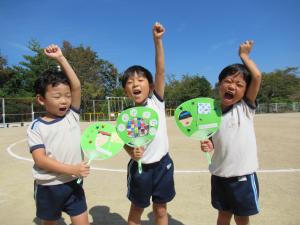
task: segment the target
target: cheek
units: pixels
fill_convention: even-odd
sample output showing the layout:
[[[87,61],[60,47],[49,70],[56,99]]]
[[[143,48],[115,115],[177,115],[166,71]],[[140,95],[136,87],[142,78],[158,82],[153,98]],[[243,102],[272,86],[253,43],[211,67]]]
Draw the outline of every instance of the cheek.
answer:
[[[244,87],[240,88],[238,88],[239,92],[243,95],[245,94],[246,90],[246,88]]]
[[[224,85],[220,86],[219,86],[218,90],[220,95],[222,95],[225,91],[226,89]]]
[[[124,90],[124,92],[126,96],[130,96],[131,91],[130,93],[130,87],[128,86],[126,86]]]

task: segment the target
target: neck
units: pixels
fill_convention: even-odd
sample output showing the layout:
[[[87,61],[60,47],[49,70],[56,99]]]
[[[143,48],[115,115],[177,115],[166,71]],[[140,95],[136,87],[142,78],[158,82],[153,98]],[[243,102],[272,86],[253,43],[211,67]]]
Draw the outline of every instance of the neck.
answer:
[[[46,115],[42,117],[42,119],[48,122],[50,122],[56,119],[64,117],[62,116],[57,116],[48,112],[47,113]]]

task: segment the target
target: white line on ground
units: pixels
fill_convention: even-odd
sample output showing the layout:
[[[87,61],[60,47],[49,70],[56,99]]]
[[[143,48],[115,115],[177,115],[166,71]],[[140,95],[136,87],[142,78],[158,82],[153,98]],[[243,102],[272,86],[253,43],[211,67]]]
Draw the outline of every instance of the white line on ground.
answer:
[[[17,159],[22,160],[33,162],[33,159],[20,156],[16,154],[12,151],[12,148],[18,144],[26,141],[28,139],[23,139],[9,145],[6,150],[11,156]],[[288,168],[290,169],[263,169],[256,171],[259,173],[291,173],[300,172],[300,169]],[[91,167],[92,170],[104,171],[111,172],[116,172],[125,173],[128,171],[124,169],[115,169],[96,167]],[[175,173],[207,173],[210,171],[206,170],[175,170]]]

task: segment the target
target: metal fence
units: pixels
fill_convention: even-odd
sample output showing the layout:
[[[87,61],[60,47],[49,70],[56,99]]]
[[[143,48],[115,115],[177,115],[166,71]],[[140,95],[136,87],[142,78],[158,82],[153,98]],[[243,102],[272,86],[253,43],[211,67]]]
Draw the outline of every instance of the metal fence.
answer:
[[[258,106],[256,112],[259,113],[277,113],[294,112],[300,112],[300,103],[298,102],[295,102],[291,103],[278,103],[262,104],[258,104]]]
[[[0,98],[0,127],[18,126],[22,126],[29,123],[35,119],[45,114],[44,110],[41,106],[36,103],[34,98]],[[117,117],[122,110],[133,104],[128,98],[122,97],[108,97],[104,100],[89,100],[82,104],[81,113],[81,120],[90,122],[97,121],[101,121],[116,120]],[[280,103],[262,104],[258,104],[256,112],[259,113],[275,113],[296,112],[300,112],[300,102],[294,102],[292,103]],[[166,112],[167,116],[173,116],[176,108],[180,103],[180,101],[166,100]]]

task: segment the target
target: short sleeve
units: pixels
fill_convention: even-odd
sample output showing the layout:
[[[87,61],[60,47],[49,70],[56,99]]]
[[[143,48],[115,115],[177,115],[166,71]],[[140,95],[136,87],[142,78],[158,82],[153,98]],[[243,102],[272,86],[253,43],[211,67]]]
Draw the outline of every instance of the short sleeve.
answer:
[[[81,121],[80,120],[80,110],[76,109],[73,107],[70,108],[70,113],[69,111],[70,115],[72,115],[77,122]]]
[[[29,149],[31,153],[35,150],[41,148],[45,148],[45,146],[42,140],[40,133],[39,134],[38,129],[34,124],[28,128],[27,133]]]
[[[156,106],[162,111],[166,110],[165,109],[165,103],[163,99],[155,92],[155,89],[152,94],[151,98]]]
[[[247,101],[243,100],[242,101],[243,110],[245,114],[248,118],[254,119],[253,118],[255,114],[256,108],[257,107],[251,104],[246,100]]]

